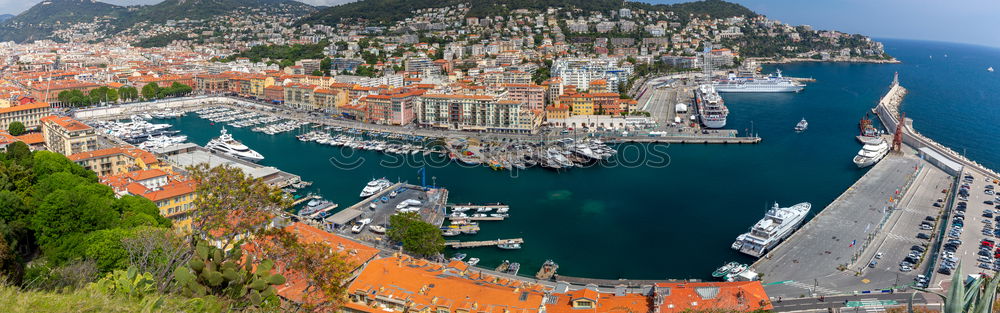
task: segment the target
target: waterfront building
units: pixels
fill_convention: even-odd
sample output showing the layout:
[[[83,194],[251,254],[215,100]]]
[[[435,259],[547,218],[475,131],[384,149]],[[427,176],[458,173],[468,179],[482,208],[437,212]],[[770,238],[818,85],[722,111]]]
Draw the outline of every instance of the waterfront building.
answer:
[[[286,104],[300,108],[313,108],[314,104],[313,100],[315,87],[317,86],[298,83],[293,83],[284,85],[284,100]]]
[[[418,123],[425,126],[447,129],[509,133],[532,133],[538,126],[522,124],[527,121],[540,123],[540,117],[521,116],[525,114],[539,114],[528,110],[523,110],[521,102],[513,100],[503,100],[504,95],[499,96],[476,94],[472,95],[460,94],[426,94],[421,96],[417,114]]]
[[[349,302],[341,309],[347,312],[425,312],[448,313],[491,312],[530,313],[544,312],[545,288],[541,285],[523,281],[483,274],[478,271],[470,270],[466,263],[455,261],[445,265],[398,255],[393,257],[371,261],[348,288]]]
[[[284,102],[284,87],[280,85],[273,85],[265,88],[264,93],[264,99],[280,102]]]
[[[90,126],[69,117],[51,115],[41,118],[41,127],[44,140],[49,150],[60,154],[67,155],[96,150],[98,149],[98,137],[96,131]]]
[[[215,94],[229,92],[229,83],[230,75],[226,74],[204,74],[202,75],[198,75],[193,78],[194,84],[194,90],[205,93]]]
[[[117,175],[123,173],[135,170],[142,170],[160,168],[161,164],[152,153],[141,149],[129,146],[122,146],[72,154],[67,156],[72,161],[82,166],[87,169],[95,172],[99,176]]]
[[[394,125],[406,125],[411,123],[415,118],[414,110],[415,104],[419,96],[426,92],[423,90],[414,90],[412,91],[398,92],[387,94],[371,95],[365,96],[360,100],[366,108],[367,117],[364,120],[371,123]]]
[[[507,92],[507,98],[511,100],[520,101],[522,109],[533,110],[542,110],[545,106],[545,89],[543,86],[532,84],[504,84],[503,86]]]
[[[760,282],[700,282],[656,283],[645,293],[631,292],[624,290],[613,293],[600,292],[589,288],[550,294],[545,306],[546,313],[599,312],[670,313],[693,311],[701,311],[750,312],[771,310],[773,307]]]
[[[331,109],[336,108],[345,104],[348,102],[347,93],[343,91],[334,90],[329,88],[320,87],[315,89],[313,93],[313,100],[312,107],[320,109]]]
[[[26,129],[38,129],[41,125],[41,119],[51,113],[51,109],[49,103],[37,101],[33,101],[25,104],[19,104],[4,108],[0,108],[0,128],[5,128],[13,122],[20,122],[24,125]]]
[[[255,75],[250,77],[250,90],[249,94],[254,97],[261,99],[265,99],[265,92],[266,88],[275,85],[275,78],[270,76],[262,75]]]

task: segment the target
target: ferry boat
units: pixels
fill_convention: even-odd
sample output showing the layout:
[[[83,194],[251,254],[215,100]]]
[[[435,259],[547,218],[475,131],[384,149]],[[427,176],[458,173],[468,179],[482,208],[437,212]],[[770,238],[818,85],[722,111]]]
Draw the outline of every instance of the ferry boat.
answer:
[[[887,142],[883,139],[879,139],[877,143],[866,143],[854,158],[853,162],[860,168],[871,166],[878,162],[888,154],[889,146]]]
[[[705,84],[700,86],[696,91],[696,103],[698,107],[699,117],[704,126],[710,128],[721,128],[725,126],[729,112],[722,98],[711,84]]]
[[[807,202],[803,202],[787,208],[782,208],[776,203],[766,212],[765,217],[760,220],[752,227],[750,232],[741,235],[742,239],[738,250],[743,253],[756,257],[761,257],[768,251],[776,246],[783,240],[787,238],[800,225],[811,208],[811,204]],[[737,246],[734,242],[733,247]]]
[[[727,78],[713,81],[713,85],[718,92],[723,93],[770,93],[793,92],[798,92],[804,89],[804,85],[793,80],[782,76],[781,71],[777,69],[776,75],[762,76],[758,75],[744,76],[738,76],[734,73],[730,73]]]
[[[794,129],[795,129],[796,132],[801,132],[807,130],[808,126],[808,123],[806,119],[804,118],[802,118],[800,122],[798,122]]]
[[[252,162],[259,162],[265,158],[259,153],[249,148],[245,145],[234,139],[231,134],[228,134],[226,129],[222,128],[220,137],[213,139],[206,144],[206,148]]]
[[[374,179],[368,183],[367,183],[360,194],[360,197],[365,198],[369,197],[383,190],[392,186],[392,183],[388,179],[384,178]]]

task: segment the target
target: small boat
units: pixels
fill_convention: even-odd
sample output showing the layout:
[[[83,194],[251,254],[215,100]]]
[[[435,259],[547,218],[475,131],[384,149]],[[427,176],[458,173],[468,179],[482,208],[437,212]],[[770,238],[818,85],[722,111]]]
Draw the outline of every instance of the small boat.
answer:
[[[553,278],[558,268],[558,264],[551,260],[546,260],[542,266],[536,274],[536,278],[540,280],[549,280]]]
[[[802,118],[800,122],[798,122],[794,129],[795,129],[796,132],[800,132],[805,131],[808,127],[808,123],[806,119],[804,118]]]
[[[731,262],[719,268],[715,271],[712,274],[713,277],[722,277],[728,274],[731,270],[739,265],[739,263],[735,262]]]
[[[467,254],[463,253],[456,253],[451,259],[451,260],[462,261],[467,257]]]
[[[507,272],[513,275],[517,275],[519,271],[520,267],[520,264],[516,262],[509,264],[509,266]]]
[[[386,232],[386,228],[382,226],[378,225],[371,225],[370,227],[369,225],[369,230],[375,233],[382,234],[383,234]]]
[[[504,260],[503,263],[498,266],[495,270],[498,272],[505,272],[510,267],[510,263],[508,260]]]
[[[467,263],[469,266],[473,266],[477,265],[480,261],[480,259],[478,258],[473,257],[472,259],[471,257]]]
[[[498,244],[497,247],[501,249],[510,250],[514,250],[521,249],[521,245],[518,243],[504,243],[502,244]]]
[[[739,235],[736,240],[731,246],[731,248],[738,251],[743,245],[744,240],[746,239],[747,235],[746,233]]]
[[[987,70],[989,72],[994,72],[994,68],[992,67],[988,67]]]

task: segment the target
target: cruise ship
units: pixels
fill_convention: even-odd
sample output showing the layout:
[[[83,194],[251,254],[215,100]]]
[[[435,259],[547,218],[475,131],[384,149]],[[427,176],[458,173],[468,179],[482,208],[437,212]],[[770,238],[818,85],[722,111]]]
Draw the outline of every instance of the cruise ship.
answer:
[[[699,86],[696,92],[696,103],[698,107],[699,115],[701,121],[704,126],[710,128],[721,128],[726,125],[727,117],[729,112],[722,98],[712,85],[706,84]]]
[[[798,92],[804,89],[804,85],[793,80],[782,76],[781,72],[779,69],[775,75],[767,76],[752,75],[750,76],[738,76],[731,72],[727,78],[715,80],[713,85],[719,93],[735,93],[739,92],[748,93],[770,93],[793,92]]]
[[[805,217],[811,208],[811,204],[807,202],[803,202],[787,208],[781,208],[777,203],[766,213],[765,217],[757,222],[748,233],[742,234],[738,237],[737,241],[732,244],[732,248],[749,255],[756,257],[761,257],[768,251],[772,249],[793,233],[796,228],[801,225]]]
[[[227,154],[231,156],[253,162],[257,162],[263,160],[264,158],[261,154],[249,148],[245,145],[234,139],[231,134],[228,134],[227,130],[223,127],[220,137],[213,139],[206,144],[206,148]]]
[[[888,154],[889,146],[885,140],[880,138],[877,142],[867,142],[854,158],[853,162],[860,168],[871,166],[878,162]]]

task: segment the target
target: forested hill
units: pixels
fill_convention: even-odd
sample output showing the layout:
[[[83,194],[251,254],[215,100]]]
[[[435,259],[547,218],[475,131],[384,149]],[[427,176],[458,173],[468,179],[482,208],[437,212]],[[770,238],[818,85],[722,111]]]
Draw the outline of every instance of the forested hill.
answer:
[[[437,8],[462,4],[469,5],[468,16],[479,17],[503,15],[517,9],[542,10],[551,7],[605,12],[622,8],[622,1],[616,0],[479,0],[472,1],[466,0],[363,0],[356,2],[326,8],[316,12],[299,21],[300,24],[335,24],[348,19],[358,19],[383,24],[395,22],[411,17],[411,11],[428,8]],[[625,7],[633,9],[672,11],[682,17],[686,17],[691,14],[715,17],[748,16],[756,16],[757,14],[741,5],[718,0],[706,0],[675,4],[652,4],[641,2],[627,2]]]

